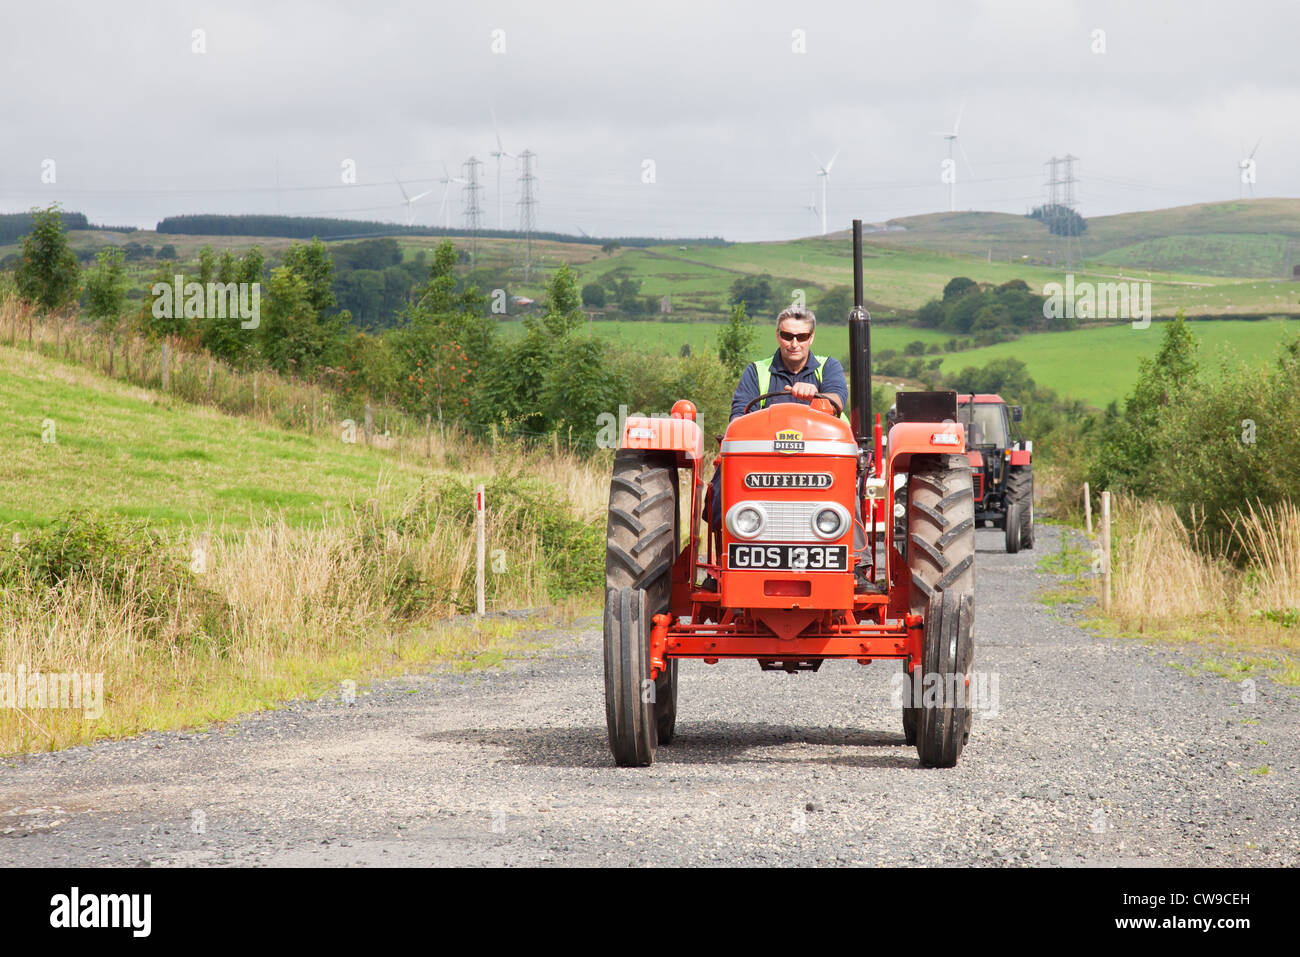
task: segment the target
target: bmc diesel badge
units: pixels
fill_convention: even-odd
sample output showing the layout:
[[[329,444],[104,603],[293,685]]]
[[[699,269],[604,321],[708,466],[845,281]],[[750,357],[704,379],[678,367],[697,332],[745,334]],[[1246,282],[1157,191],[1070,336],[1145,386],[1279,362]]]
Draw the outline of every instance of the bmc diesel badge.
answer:
[[[797,453],[804,451],[804,444],[802,432],[795,430],[783,430],[776,433],[773,448],[775,452],[786,453]]]

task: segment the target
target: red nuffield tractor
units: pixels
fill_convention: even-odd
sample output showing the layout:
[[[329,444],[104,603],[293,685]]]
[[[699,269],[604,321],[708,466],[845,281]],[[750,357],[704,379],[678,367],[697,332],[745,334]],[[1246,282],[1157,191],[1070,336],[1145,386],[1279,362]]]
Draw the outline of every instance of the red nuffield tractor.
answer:
[[[698,516],[708,486],[702,474],[703,437],[692,402],[677,401],[670,418],[628,418],[615,460],[608,515],[604,657],[608,738],[617,765],[649,766],[660,744],[670,744],[675,730],[680,660],[756,659],[763,670],[816,671],[828,659],[866,664],[885,658],[900,661],[911,680],[905,683],[902,720],[907,744],[916,746],[922,766],[954,766],[969,734],[971,715],[968,698],[973,651],[974,519],[971,472],[955,392],[903,393],[883,458],[880,422],[871,418],[870,316],[862,306],[861,222],[853,221],[855,307],[850,316],[850,425],[837,417],[827,398],[773,404],[733,419],[720,450],[722,517],[720,530],[701,534]],[[890,527],[889,494],[896,473],[906,473],[906,559],[889,537],[878,558],[875,530]],[[684,469],[690,476],[689,532],[682,542],[678,474]]]

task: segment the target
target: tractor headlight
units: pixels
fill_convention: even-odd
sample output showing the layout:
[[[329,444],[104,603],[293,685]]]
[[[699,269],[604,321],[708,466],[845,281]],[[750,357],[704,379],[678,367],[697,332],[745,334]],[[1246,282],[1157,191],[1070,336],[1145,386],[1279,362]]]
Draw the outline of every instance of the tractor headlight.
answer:
[[[727,525],[732,534],[739,538],[752,539],[759,535],[766,524],[766,515],[761,506],[753,503],[742,503],[732,507],[727,516]]]
[[[812,531],[817,537],[827,540],[832,540],[842,537],[849,527],[851,519],[846,509],[837,504],[829,504],[819,508],[813,513],[812,522]]]

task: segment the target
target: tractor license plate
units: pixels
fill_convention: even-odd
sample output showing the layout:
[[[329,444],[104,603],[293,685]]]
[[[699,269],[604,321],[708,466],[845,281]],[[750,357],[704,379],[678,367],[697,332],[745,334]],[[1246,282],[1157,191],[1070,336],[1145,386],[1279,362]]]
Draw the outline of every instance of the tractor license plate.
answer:
[[[847,546],[797,545],[771,545],[734,543],[728,545],[728,568],[736,570],[815,571],[847,571]]]

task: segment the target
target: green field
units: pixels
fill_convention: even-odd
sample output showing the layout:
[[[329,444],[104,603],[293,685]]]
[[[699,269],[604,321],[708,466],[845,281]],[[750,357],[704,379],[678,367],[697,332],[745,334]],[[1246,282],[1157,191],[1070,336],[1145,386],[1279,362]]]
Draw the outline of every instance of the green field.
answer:
[[[743,274],[770,275],[774,302],[787,302],[800,288],[814,310],[826,288],[852,284],[851,245],[842,238],[738,244],[724,247],[655,247],[618,250],[612,256],[573,262],[583,284],[610,274],[641,279],[641,295],[668,296],[675,312],[724,317],[732,283]],[[901,310],[914,310],[940,295],[946,283],[956,275],[998,284],[1019,278],[1041,293],[1048,282],[1065,282],[1065,270],[1028,261],[1010,262],[883,245],[883,240],[864,242],[864,295],[875,316],[891,318]],[[1142,261],[1139,268],[1101,260],[1073,270],[1076,282],[1150,281],[1153,314],[1171,316],[1181,307],[1189,315],[1275,314],[1300,313],[1300,287],[1286,280],[1204,275],[1191,271],[1162,271]],[[1237,248],[1272,248],[1276,265],[1278,244],[1267,237],[1234,236],[1226,240]],[[1198,256],[1209,257],[1217,247],[1208,242],[1200,244]],[[529,295],[541,296],[543,289],[524,288]],[[1187,257],[1178,260],[1180,267],[1194,261]]]
[[[968,366],[981,366],[994,358],[1012,357],[1024,361],[1036,383],[1102,408],[1112,400],[1122,400],[1131,390],[1137,379],[1140,358],[1154,358],[1161,342],[1163,323],[1156,321],[1145,329],[1136,329],[1127,324],[1055,333],[1040,333],[1010,342],[946,356],[940,369],[946,374],[953,374]],[[1199,357],[1203,368],[1215,368],[1220,361],[1237,359],[1263,364],[1272,361],[1282,343],[1293,341],[1300,332],[1300,319],[1247,322],[1211,321],[1191,323],[1191,330],[1200,343]]]
[[[20,349],[0,347],[0,415],[8,425],[0,434],[0,482],[6,491],[0,506],[0,523],[41,526],[68,509],[86,508],[163,525],[182,525],[211,518],[235,528],[265,518],[268,509],[280,512],[291,525],[320,524],[323,514],[372,497],[383,482],[399,493],[417,487],[420,470],[361,444],[344,444],[338,436],[312,436],[282,431],[247,418],[230,416],[98,376],[89,371]],[[44,421],[52,420],[54,442],[43,442]]]

